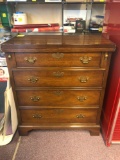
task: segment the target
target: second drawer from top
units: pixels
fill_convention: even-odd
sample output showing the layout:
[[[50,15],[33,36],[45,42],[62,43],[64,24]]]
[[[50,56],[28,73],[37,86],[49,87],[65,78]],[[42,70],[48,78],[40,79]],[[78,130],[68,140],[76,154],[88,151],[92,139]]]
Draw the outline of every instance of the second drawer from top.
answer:
[[[45,67],[47,68],[35,69],[13,69],[13,75],[16,87],[101,87],[103,86],[104,76],[104,70],[84,70],[68,68],[69,69],[61,68],[51,68]]]

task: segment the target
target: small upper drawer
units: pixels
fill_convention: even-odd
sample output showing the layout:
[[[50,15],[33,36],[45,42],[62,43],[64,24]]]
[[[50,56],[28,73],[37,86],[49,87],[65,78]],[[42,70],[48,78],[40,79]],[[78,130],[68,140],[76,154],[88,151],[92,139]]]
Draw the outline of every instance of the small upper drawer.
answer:
[[[15,55],[17,67],[50,67],[54,67],[58,66],[69,67],[100,67],[101,59],[101,53],[16,53]]]
[[[23,69],[25,70],[19,69],[14,69],[13,74],[14,79],[16,87],[102,87],[103,83],[103,78],[104,80],[103,74],[104,76],[104,70],[92,70],[68,69],[53,68],[49,68],[45,67],[47,68],[35,69]]]
[[[48,123],[80,123],[96,123],[97,116],[98,110],[97,108],[91,109],[71,109],[62,108],[51,109],[50,108],[46,109],[26,110],[20,110],[21,118],[22,123],[31,123],[35,124]]]

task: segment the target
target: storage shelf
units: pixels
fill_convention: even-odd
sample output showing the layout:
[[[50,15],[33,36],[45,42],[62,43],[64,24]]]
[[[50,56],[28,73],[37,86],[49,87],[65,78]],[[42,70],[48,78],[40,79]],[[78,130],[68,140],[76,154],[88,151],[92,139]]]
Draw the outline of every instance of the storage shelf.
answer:
[[[78,0],[77,0],[73,2],[68,2],[64,0],[61,2],[45,2],[45,0],[36,0],[38,1],[27,0],[26,2],[22,1],[23,2],[19,1],[15,2],[10,1],[8,2],[6,1],[5,3],[9,5],[10,4],[12,5],[13,3],[14,9],[18,3],[18,5],[20,4],[25,5],[25,8],[27,4],[33,5],[34,4],[41,4],[41,5],[43,4],[48,5],[47,7],[49,10],[49,4],[51,9],[51,5],[58,5],[58,7],[61,7],[61,11],[62,10],[60,14],[61,14],[61,20],[59,24],[63,27],[66,19],[65,14],[68,16],[67,14],[69,14],[69,10],[73,9],[72,8],[72,7],[76,7],[77,5],[77,9],[75,8],[76,10],[80,10],[78,9],[82,6],[78,6],[84,4],[87,6],[82,5],[84,11],[85,9],[86,11],[84,15],[81,16],[83,16],[83,20],[87,22],[86,23],[85,27],[82,28],[90,30],[89,29],[89,25],[91,20],[92,10],[92,5],[95,4],[105,4],[105,2],[92,2],[94,1],[88,2],[78,2]],[[37,34],[53,34],[51,33],[60,34],[75,34],[73,33],[63,33],[62,31],[60,32],[56,32],[52,31],[54,32],[35,32],[36,35]],[[34,34],[34,33],[30,32],[26,33],[27,32],[14,32],[17,33],[30,34]],[[68,5],[68,8],[65,7]],[[75,6],[72,4],[76,4]],[[42,23],[41,21],[38,23]],[[83,33],[84,35],[84,30]],[[78,16],[77,14],[76,16]],[[69,5],[70,4],[72,5]],[[87,16],[84,16],[85,15]]]

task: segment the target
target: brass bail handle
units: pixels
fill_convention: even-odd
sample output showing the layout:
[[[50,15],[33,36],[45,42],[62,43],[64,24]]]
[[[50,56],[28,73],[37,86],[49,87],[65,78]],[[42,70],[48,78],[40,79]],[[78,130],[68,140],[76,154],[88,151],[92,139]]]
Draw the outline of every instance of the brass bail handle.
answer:
[[[64,73],[65,72],[56,71],[58,72],[53,72],[53,76],[58,78],[63,77]]]
[[[86,83],[88,81],[89,77],[85,76],[82,76],[78,78],[81,83]]]
[[[53,52],[52,57],[58,60],[62,59],[64,56],[64,54],[62,53],[56,52],[58,53],[54,53]]]
[[[80,118],[85,118],[85,116],[81,114],[77,115],[76,116],[76,117],[82,119]]]
[[[39,119],[43,117],[39,114],[33,114],[33,118]]]
[[[40,99],[40,97],[38,96],[34,96],[29,98],[34,102],[38,102]]]
[[[78,96],[77,99],[81,102],[85,101],[87,98],[86,96]]]
[[[81,60],[83,64],[88,64],[90,60],[91,62],[92,58],[93,57],[84,56],[82,57],[80,57],[80,62]]]
[[[34,64],[37,59],[36,57],[25,57],[24,60],[29,63]]]
[[[35,77],[32,77],[28,78],[28,81],[31,83],[36,83],[38,80],[39,79]]]

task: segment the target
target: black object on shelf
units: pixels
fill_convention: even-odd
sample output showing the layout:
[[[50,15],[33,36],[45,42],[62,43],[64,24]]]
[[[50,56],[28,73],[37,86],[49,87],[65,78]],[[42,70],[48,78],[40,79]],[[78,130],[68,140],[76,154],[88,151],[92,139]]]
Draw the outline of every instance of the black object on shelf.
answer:
[[[85,20],[76,20],[76,32],[84,32],[85,28],[86,28],[86,24]]]

